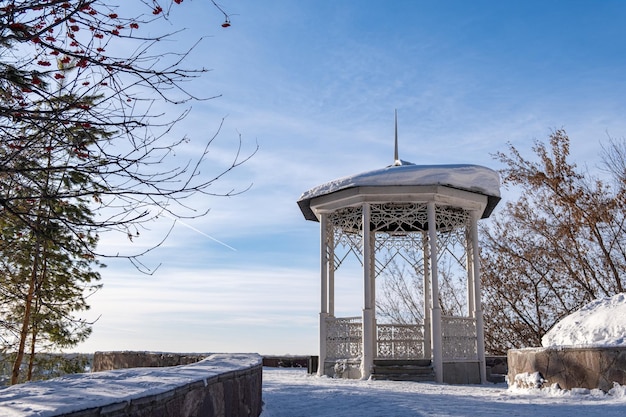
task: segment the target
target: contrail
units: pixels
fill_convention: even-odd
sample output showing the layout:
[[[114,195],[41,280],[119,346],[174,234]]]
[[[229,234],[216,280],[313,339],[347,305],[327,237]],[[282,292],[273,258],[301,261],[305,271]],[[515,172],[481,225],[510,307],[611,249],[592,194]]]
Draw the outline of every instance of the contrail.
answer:
[[[186,223],[179,219],[177,219],[165,213],[160,214],[171,219],[176,223],[176,222],[180,222],[180,224],[204,236],[225,247],[233,251],[238,251],[235,248],[213,237],[194,227]]]

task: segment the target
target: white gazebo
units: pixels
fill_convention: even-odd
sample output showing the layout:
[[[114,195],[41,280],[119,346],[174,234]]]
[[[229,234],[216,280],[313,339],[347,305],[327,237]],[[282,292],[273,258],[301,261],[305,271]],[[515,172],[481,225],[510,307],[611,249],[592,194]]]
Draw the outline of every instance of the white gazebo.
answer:
[[[486,377],[478,237],[478,221],[489,216],[500,199],[500,185],[498,173],[488,168],[475,165],[416,165],[398,159],[396,138],[395,162],[391,166],[332,181],[305,192],[297,201],[305,219],[319,222],[321,226],[321,297],[319,363],[318,374],[362,379],[393,374],[390,369],[400,369],[402,376],[415,371],[417,378],[428,368],[431,380],[452,383],[486,383]],[[376,281],[395,257],[407,262],[415,273],[422,275],[424,300],[423,323],[379,323],[376,314]],[[362,269],[363,287],[362,314],[355,317],[335,317],[335,274],[345,257],[355,255]],[[455,263],[455,270],[467,284],[465,312],[462,316],[442,315],[439,299],[440,283],[439,264],[446,257]],[[450,268],[447,262],[445,272],[449,274]]]

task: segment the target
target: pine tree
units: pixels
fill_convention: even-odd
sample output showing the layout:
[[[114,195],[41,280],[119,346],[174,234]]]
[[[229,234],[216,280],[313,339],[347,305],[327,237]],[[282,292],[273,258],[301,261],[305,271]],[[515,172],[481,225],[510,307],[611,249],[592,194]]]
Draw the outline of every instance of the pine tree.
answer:
[[[233,195],[239,191],[229,189],[223,193],[208,189],[224,175],[248,159],[241,156],[241,137],[237,142],[232,164],[217,169],[217,174],[201,175],[207,153],[221,126],[201,143],[202,150],[194,161],[173,160],[176,149],[188,143],[190,138],[171,136],[172,127],[187,114],[188,109],[178,110],[170,120],[152,110],[156,105],[175,107],[200,99],[183,88],[184,83],[205,73],[206,69],[185,69],[183,63],[190,50],[152,52],[159,41],[172,38],[176,32],[150,36],[141,30],[166,19],[182,0],[142,2],[145,13],[125,18],[126,6],[100,0],[5,0],[0,2],[0,145],[0,304],[2,339],[5,350],[15,352],[11,383],[22,381],[21,367],[25,356],[30,356],[26,380],[32,375],[35,354],[41,349],[71,347],[88,336],[91,326],[74,315],[89,308],[85,297],[98,287],[100,258],[120,256],[98,252],[97,241],[102,232],[118,232],[130,239],[136,238],[141,224],[166,211],[170,217],[199,217],[209,212],[207,207],[189,207],[183,201],[197,194],[212,196]],[[140,269],[143,251],[125,256]],[[117,50],[130,52],[125,55],[115,55]]]
[[[13,309],[19,313],[13,326],[17,331],[16,351],[11,382],[16,384],[20,379],[20,370],[26,351],[30,352],[27,380],[31,377],[34,358],[42,342],[56,348],[72,347],[89,336],[90,326],[72,315],[87,308],[85,293],[98,287],[93,284],[100,276],[91,267],[99,264],[94,255],[98,239],[88,198],[81,195],[81,190],[97,190],[102,188],[84,170],[83,161],[88,158],[88,147],[97,141],[107,137],[106,132],[90,126],[67,127],[54,116],[45,122],[45,127],[35,128],[25,123],[22,128],[22,138],[11,148],[10,157],[6,159],[5,170],[14,172],[3,194],[4,206],[2,220],[18,233],[4,235],[2,248],[13,253],[12,257],[5,255],[5,259],[11,259],[15,286],[14,293],[20,295],[14,300]],[[39,108],[42,115],[53,115],[68,102],[73,102],[74,97],[60,96],[58,100],[40,103]]]

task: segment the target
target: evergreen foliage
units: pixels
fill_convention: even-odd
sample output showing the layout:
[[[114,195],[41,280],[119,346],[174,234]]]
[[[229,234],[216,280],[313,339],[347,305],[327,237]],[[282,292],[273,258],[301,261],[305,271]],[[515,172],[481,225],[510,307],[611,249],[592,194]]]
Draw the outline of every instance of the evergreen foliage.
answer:
[[[204,73],[206,69],[187,69],[183,67],[185,58],[191,51],[155,51],[157,42],[174,37],[175,32],[150,35],[142,29],[164,22],[182,0],[136,2],[145,12],[133,12],[129,5],[102,0],[1,0],[0,5],[0,337],[2,353],[14,355],[11,383],[32,379],[38,353],[72,347],[89,336],[92,324],[79,318],[77,314],[88,309],[87,297],[99,287],[101,258],[122,256],[98,252],[98,242],[102,233],[118,232],[128,239],[136,239],[143,224],[165,212],[171,218],[200,217],[209,210],[187,201],[197,194],[212,196],[237,194],[233,189],[222,193],[208,189],[221,177],[248,159],[240,154],[241,138],[237,143],[231,165],[217,168],[217,174],[201,175],[209,148],[219,132],[201,141],[196,159],[183,161],[176,157],[176,149],[190,142],[188,137],[174,137],[172,127],[187,114],[188,109],[176,110],[177,115],[168,119],[161,111],[201,99],[184,89],[184,83]],[[151,273],[138,259],[153,247],[124,256],[143,272]],[[29,357],[27,371],[22,365],[25,357]]]

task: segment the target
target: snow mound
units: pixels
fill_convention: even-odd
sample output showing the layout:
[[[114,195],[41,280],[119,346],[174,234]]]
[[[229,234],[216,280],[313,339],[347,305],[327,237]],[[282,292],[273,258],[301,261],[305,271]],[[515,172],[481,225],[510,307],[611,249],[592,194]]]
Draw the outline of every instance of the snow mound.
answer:
[[[514,380],[510,387],[511,388],[521,389],[525,389],[542,388],[546,381],[539,372],[530,373],[526,372],[526,373],[515,374]]]
[[[584,306],[579,310],[562,319],[548,332],[542,338],[543,347],[569,346],[582,347],[607,347],[626,346],[626,293],[621,293],[614,296],[595,300]]]

